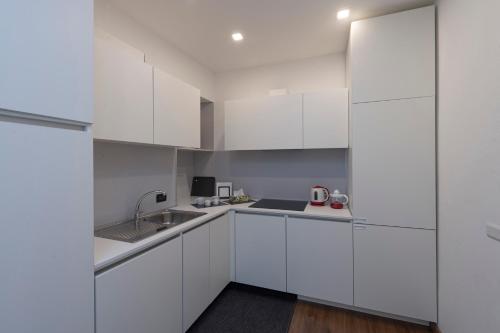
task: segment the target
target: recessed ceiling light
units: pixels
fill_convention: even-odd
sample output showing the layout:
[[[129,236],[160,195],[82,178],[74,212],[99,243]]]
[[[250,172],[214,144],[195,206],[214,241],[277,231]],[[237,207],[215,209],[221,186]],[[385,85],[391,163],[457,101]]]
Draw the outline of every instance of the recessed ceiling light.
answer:
[[[341,20],[344,19],[348,18],[350,14],[350,10],[348,9],[343,9],[345,10],[341,10],[337,12],[337,19]]]
[[[243,36],[240,32],[236,32],[232,34],[232,39],[237,42],[240,41],[241,41],[245,38]]]

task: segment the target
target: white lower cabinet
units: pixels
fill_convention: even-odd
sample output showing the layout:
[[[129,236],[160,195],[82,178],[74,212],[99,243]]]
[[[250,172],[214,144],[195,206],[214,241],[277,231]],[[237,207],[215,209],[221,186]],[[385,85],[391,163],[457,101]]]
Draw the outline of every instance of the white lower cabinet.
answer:
[[[286,243],[285,216],[278,216],[237,213],[235,215],[235,278],[237,282],[280,291],[286,291]]]
[[[210,288],[211,294],[210,301],[213,301],[218,295],[227,285],[231,281],[230,272],[230,228],[228,216],[226,214],[214,220],[209,224],[210,232]]]
[[[354,224],[354,305],[359,307],[412,318],[435,322],[437,318],[436,247],[436,230],[429,230]]]
[[[182,297],[182,266],[181,239],[178,237],[97,275],[95,279],[96,325],[96,333],[135,333],[139,332],[146,333],[171,333],[182,332],[181,311]]]
[[[183,234],[183,284],[182,288],[183,292],[183,328],[186,332],[194,322],[208,306],[211,300],[210,281],[210,231],[209,224],[205,224]]]
[[[287,218],[287,292],[328,301],[351,305],[353,304],[353,263],[352,224],[348,222],[300,218]]]
[[[229,223],[227,215],[223,215],[201,226],[187,232],[183,234],[183,328],[186,332],[189,328],[230,281],[230,234]]]

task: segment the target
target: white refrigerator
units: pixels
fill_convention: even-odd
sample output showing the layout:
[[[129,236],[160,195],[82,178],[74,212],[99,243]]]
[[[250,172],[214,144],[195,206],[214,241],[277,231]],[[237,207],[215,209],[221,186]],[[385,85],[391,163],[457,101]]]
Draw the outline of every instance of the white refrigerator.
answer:
[[[3,2],[0,14],[0,46],[2,50],[0,65],[0,331],[12,333],[89,333],[94,331],[93,212],[93,155],[92,151],[93,65],[93,0],[61,0],[31,1],[27,0],[8,0]]]

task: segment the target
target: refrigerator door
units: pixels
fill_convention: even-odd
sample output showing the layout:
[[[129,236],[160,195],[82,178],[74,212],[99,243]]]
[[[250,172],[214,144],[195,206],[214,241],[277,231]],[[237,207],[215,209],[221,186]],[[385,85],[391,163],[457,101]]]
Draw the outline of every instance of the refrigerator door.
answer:
[[[0,262],[2,272],[0,276],[0,322],[4,332],[90,333],[94,330],[93,269],[93,221],[92,132],[85,127],[62,125],[33,120],[23,120],[0,116],[0,234],[1,240]]]

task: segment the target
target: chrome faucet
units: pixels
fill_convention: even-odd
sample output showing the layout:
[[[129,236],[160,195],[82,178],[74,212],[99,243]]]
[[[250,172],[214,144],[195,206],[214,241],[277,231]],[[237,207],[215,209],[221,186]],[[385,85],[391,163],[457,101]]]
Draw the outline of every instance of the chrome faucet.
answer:
[[[167,195],[165,191],[159,190],[153,190],[155,191],[151,191],[144,194],[140,197],[136,205],[135,212],[135,226],[137,230],[141,216],[142,211],[140,210],[142,202],[145,198],[153,194],[161,194],[167,197]]]

